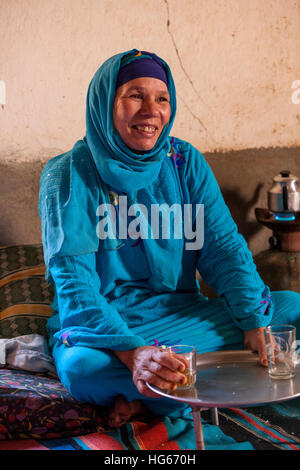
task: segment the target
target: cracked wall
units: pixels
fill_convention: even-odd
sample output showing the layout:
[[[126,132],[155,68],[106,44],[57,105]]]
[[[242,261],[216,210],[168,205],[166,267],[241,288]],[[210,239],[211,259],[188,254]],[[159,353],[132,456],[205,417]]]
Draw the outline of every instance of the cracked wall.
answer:
[[[41,149],[56,147],[62,149],[69,148],[85,131],[85,98],[89,81],[100,64],[111,55],[134,47],[155,51],[167,60],[173,71],[178,94],[178,112],[173,134],[190,141],[204,152],[236,150],[247,148],[299,145],[300,106],[292,103],[292,83],[300,78],[300,0],[294,0],[197,0],[50,0],[2,0],[0,7],[0,65],[0,79],[6,82],[7,103],[0,111],[1,150],[21,153],[25,159],[35,159]]]
[[[251,202],[258,182],[263,183],[262,200],[274,174],[280,169],[280,162],[300,176],[299,156],[300,138],[300,105],[292,102],[292,84],[300,78],[300,0],[175,0],[33,0],[0,0],[0,80],[6,84],[6,103],[0,107],[0,209],[2,217],[0,227],[0,243],[36,242],[39,238],[39,222],[36,203],[40,168],[47,159],[70,148],[85,132],[85,102],[88,85],[94,73],[102,62],[113,54],[136,47],[157,52],[168,62],[173,72],[177,89],[178,111],[172,134],[192,142],[211,161],[224,194],[237,194],[229,201],[234,214],[240,195]],[[266,235],[263,242],[250,240],[256,251],[265,243]],[[268,157],[272,148],[278,149],[275,158]],[[233,171],[236,176],[234,188],[229,173]],[[243,218],[237,215],[238,222],[243,229]]]

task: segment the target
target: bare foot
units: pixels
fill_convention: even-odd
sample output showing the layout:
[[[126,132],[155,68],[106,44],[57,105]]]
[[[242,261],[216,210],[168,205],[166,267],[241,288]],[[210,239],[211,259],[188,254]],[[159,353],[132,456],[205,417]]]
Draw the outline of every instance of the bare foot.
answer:
[[[134,400],[129,403],[124,397],[120,395],[115,400],[113,408],[109,411],[108,423],[110,427],[115,428],[121,427],[123,425],[132,417],[145,413],[149,413],[149,411],[145,405],[138,400]]]

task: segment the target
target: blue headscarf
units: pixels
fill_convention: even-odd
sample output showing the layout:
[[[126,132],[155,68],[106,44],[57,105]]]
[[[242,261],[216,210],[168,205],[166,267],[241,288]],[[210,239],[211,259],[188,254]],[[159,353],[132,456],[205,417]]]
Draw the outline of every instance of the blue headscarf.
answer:
[[[176,113],[176,98],[175,87],[171,72],[166,62],[161,59],[167,76],[171,110],[170,120],[163,130],[152,150],[144,153],[136,153],[125,145],[114,127],[113,118],[113,110],[117,80],[122,58],[127,55],[139,53],[134,49],[109,58],[96,72],[88,88],[86,108],[86,136],[81,140],[77,141],[72,150],[49,160],[43,170],[40,181],[39,210],[42,228],[42,235],[47,281],[52,282],[49,267],[52,259],[56,256],[70,256],[96,252],[100,249],[118,249],[123,243],[117,239],[99,240],[96,231],[98,221],[97,210],[99,204],[110,203],[108,186],[125,193],[132,204],[138,203],[137,194],[140,189],[146,189],[157,178],[163,162],[171,148],[169,135]],[[166,250],[166,240],[154,239],[143,240],[151,274],[149,284],[158,290],[175,289],[179,276],[183,250],[183,240],[173,239],[168,241],[168,246]],[[174,190],[174,203],[178,200],[177,190]],[[148,194],[152,200],[153,195]]]
[[[138,54],[139,50],[133,50],[123,54],[118,54],[107,60],[99,69],[94,76],[89,87],[87,97],[86,122],[86,140],[92,154],[96,166],[102,180],[113,187],[128,194],[133,194],[138,190],[151,184],[157,177],[160,170],[162,161],[170,149],[169,135],[176,113],[176,96],[174,82],[168,65],[163,61],[168,80],[168,89],[170,96],[171,115],[169,122],[163,130],[156,144],[150,152],[139,154],[128,148],[114,128],[113,117],[113,110],[117,80],[122,58],[127,55],[133,53]],[[147,53],[136,56],[136,61],[141,61]]]

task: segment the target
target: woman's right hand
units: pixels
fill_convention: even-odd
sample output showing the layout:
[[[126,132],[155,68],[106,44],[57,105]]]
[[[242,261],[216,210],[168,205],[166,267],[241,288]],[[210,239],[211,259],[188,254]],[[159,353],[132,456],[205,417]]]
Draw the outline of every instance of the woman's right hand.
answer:
[[[146,382],[163,390],[175,390],[177,383],[185,384],[187,379],[183,372],[188,365],[182,357],[179,359],[176,355],[171,352],[164,350],[154,346],[145,346],[127,351],[114,351],[115,355],[131,370],[134,383],[140,393],[148,397],[152,397],[157,398],[159,395],[153,392],[147,387]]]

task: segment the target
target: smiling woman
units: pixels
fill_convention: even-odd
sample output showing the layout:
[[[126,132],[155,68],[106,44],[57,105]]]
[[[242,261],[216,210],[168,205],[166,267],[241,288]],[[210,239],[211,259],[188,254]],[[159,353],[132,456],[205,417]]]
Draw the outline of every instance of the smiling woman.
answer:
[[[52,307],[54,312],[48,322],[50,343],[58,375],[62,383],[77,400],[110,407],[109,424],[114,427],[120,426],[133,415],[149,410],[157,415],[183,416],[191,411],[187,405],[158,397],[147,386],[147,382],[164,390],[174,390],[179,382],[186,384],[185,364],[180,358],[164,352],[160,345],[190,344],[196,347],[198,353],[226,349],[241,349],[245,346],[258,352],[262,366],[266,364],[263,330],[266,325],[277,323],[298,323],[300,333],[300,295],[292,292],[271,293],[258,274],[246,242],[238,232],[213,174],[202,154],[189,143],[170,135],[176,112],[176,91],[171,71],[167,63],[153,53],[134,50],[112,56],[97,70],[89,86],[86,105],[86,134],[70,151],[49,160],[41,175],[39,204],[47,280],[56,287]],[[157,229],[158,237],[140,237],[136,244],[112,230],[112,237],[101,237],[98,232],[98,208],[110,203],[112,197],[112,219],[122,216],[121,202],[125,196],[128,206],[143,208],[139,216],[150,214],[155,206],[168,208],[161,217],[147,219],[150,229]],[[200,293],[196,278],[196,267],[204,280],[220,296],[216,299],[207,299]],[[186,231],[189,219],[192,233],[197,238],[198,207],[204,208],[200,226],[204,243],[185,243],[189,238]],[[178,221],[173,215],[167,238],[163,234],[164,222],[174,206],[190,218]],[[123,227],[126,234],[131,231],[131,212]],[[182,221],[181,236],[173,236]]]
[[[127,146],[132,150],[145,152],[151,150],[156,143],[164,127],[168,122],[171,114],[170,103],[170,96],[166,84],[159,79],[148,77],[141,77],[129,81],[118,88],[116,94],[114,105],[114,124],[120,136]]]

